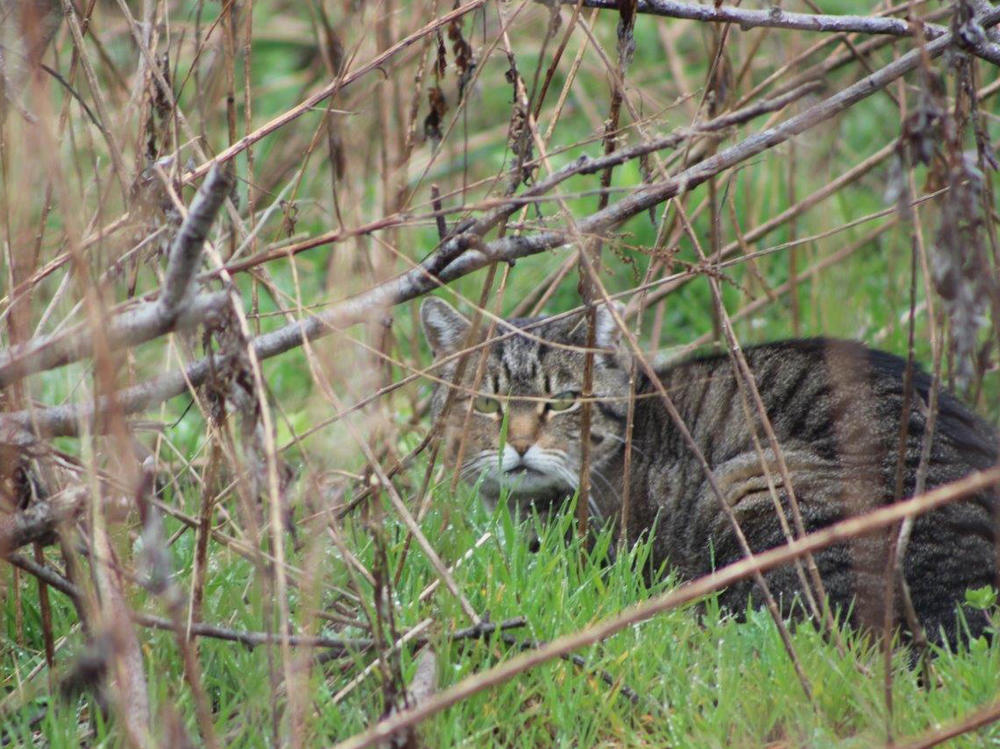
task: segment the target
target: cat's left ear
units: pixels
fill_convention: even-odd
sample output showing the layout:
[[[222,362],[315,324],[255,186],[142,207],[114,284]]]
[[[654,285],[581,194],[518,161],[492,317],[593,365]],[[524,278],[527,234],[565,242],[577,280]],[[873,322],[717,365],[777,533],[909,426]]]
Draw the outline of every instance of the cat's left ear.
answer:
[[[602,303],[598,305],[595,311],[595,343],[598,348],[617,349],[621,339],[621,330],[614,317],[624,321],[625,307],[620,302],[612,301],[609,305]]]
[[[458,350],[463,343],[470,324],[469,320],[459,313],[456,309],[446,302],[436,297],[427,297],[422,303],[420,309],[421,322],[427,340],[433,352],[436,357],[453,353]]]

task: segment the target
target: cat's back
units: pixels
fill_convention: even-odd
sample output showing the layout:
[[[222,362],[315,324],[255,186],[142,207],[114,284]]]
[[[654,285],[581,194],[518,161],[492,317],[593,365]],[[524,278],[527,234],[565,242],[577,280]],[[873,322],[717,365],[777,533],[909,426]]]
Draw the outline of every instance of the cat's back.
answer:
[[[782,341],[745,348],[745,360],[783,459],[778,461],[754,396],[728,353],[697,357],[658,370],[660,382],[644,381],[642,407],[636,404],[636,429],[647,456],[632,489],[639,500],[631,533],[656,525],[653,560],[669,562],[692,578],[744,557],[719,500],[731,508],[751,549],[758,552],[786,543],[786,532],[775,518],[775,498],[787,516],[793,486],[807,532],[952,481],[997,463],[997,431],[942,387],[937,388],[935,410],[932,378],[914,364],[908,379],[905,359],[849,341],[818,338]],[[956,637],[954,609],[967,589],[996,583],[996,491],[986,490],[916,518],[903,566],[914,608],[933,639]],[[853,607],[853,620],[867,627],[883,622],[886,565],[893,532],[890,528],[820,551],[815,558],[832,602],[844,612]],[[799,593],[799,579],[791,567],[782,567],[765,575],[774,595],[787,603]],[[755,593],[749,580],[730,587],[720,600],[738,612]],[[687,430],[686,436],[657,395],[662,384]],[[968,612],[967,625],[974,635],[987,625],[982,612]],[[702,459],[712,471],[713,483],[709,487]]]
[[[827,338],[788,339],[747,347],[742,352],[778,442],[809,446],[819,455],[836,461],[869,460],[899,442],[900,422],[906,403],[906,361],[899,356],[852,341]],[[711,463],[722,461],[747,448],[751,423],[760,427],[754,398],[728,351],[695,357],[659,368],[658,377],[696,441],[708,449],[706,456]],[[974,469],[986,468],[997,462],[997,437],[995,429],[941,386],[937,393],[937,415],[933,426],[936,458],[947,458]],[[908,414],[907,443],[919,443],[927,426],[933,384],[930,376],[915,362],[912,367]],[[648,381],[642,389],[659,419],[670,419],[661,404],[653,404],[658,388]]]

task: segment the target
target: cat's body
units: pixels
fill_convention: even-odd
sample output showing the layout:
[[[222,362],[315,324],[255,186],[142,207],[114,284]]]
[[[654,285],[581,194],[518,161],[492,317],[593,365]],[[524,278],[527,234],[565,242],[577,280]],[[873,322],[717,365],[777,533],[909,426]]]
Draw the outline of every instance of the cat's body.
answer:
[[[655,373],[713,474],[714,489],[697,455],[667,411],[657,383],[639,373],[634,402],[628,536],[633,541],[653,531],[652,564],[667,563],[687,578],[701,576],[744,556],[719,497],[732,509],[751,548],[758,552],[787,542],[773,499],[779,497],[789,526],[795,529],[782,470],[751,399],[728,354],[722,354],[671,365]],[[744,350],[777,441],[807,532],[888,503],[895,497],[905,361],[851,342],[816,339],[778,342]],[[511,501],[545,515],[576,491],[581,460],[580,417],[586,326],[580,314],[560,320],[519,319],[497,329],[478,388],[472,392],[479,356],[472,354],[443,425],[447,452],[454,461],[461,451],[463,476],[481,481],[480,494],[490,503],[506,488]],[[986,491],[916,518],[903,566],[914,608],[932,640],[957,640],[955,610],[967,589],[997,584],[996,492]],[[617,335],[609,310],[598,308],[594,365],[590,455],[591,513],[611,522],[620,517],[629,386],[627,358],[617,351]],[[852,605],[855,624],[880,627],[884,613],[886,566],[892,528],[818,552],[814,557],[832,605],[846,612]],[[927,490],[997,464],[997,435],[991,427],[942,389],[925,477]],[[902,470],[902,498],[914,495],[931,390],[930,377],[915,371]],[[469,323],[441,300],[427,300],[422,310],[423,325],[436,354],[446,356],[462,347]],[[764,576],[772,592],[787,607],[801,590],[800,575],[790,564]],[[759,595],[750,580],[724,590],[721,603],[738,612]],[[987,623],[982,612],[966,611],[969,629],[977,635]],[[438,387],[434,400],[434,416],[441,414],[448,388]],[[454,378],[454,361],[445,367],[443,380]]]

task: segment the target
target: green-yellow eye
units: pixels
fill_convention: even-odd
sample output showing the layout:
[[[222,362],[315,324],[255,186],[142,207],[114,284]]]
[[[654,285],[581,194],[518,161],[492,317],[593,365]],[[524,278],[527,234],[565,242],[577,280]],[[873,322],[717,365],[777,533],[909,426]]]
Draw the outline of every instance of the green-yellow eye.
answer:
[[[499,413],[501,409],[499,401],[490,397],[480,395],[473,400],[473,407],[477,412],[485,414],[495,414]]]
[[[566,411],[574,407],[578,402],[579,393],[575,391],[564,391],[552,397],[548,404],[549,409],[557,412]]]

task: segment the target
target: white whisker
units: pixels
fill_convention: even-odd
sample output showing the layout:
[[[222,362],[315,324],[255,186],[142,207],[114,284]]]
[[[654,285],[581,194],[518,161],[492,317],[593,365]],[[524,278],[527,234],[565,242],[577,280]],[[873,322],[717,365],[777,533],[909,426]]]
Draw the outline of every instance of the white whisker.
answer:
[[[606,438],[616,441],[624,445],[627,443],[627,440],[619,435],[611,433],[601,433],[600,436]],[[635,441],[633,441],[630,446],[630,450],[635,453],[644,457],[646,457],[646,453],[637,447]]]

